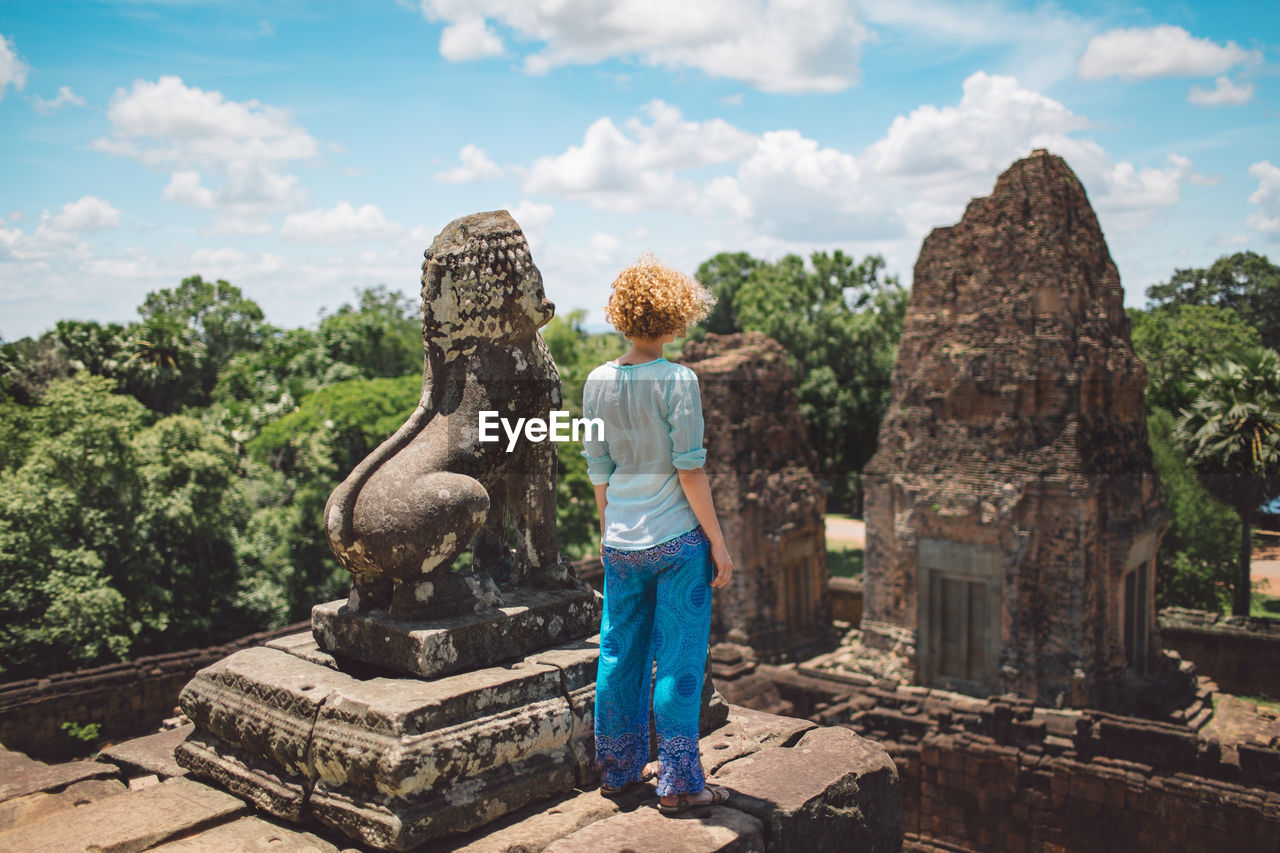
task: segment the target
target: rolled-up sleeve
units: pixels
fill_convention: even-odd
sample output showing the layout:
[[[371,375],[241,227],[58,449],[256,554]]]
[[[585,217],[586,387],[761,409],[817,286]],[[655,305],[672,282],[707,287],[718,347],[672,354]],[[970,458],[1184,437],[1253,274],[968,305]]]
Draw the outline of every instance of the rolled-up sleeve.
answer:
[[[582,455],[587,458],[588,476],[593,485],[607,485],[616,465],[609,453],[609,445],[602,435],[600,439],[592,438],[593,431],[588,429],[584,431],[583,445],[584,449]],[[583,398],[583,417],[589,419],[597,417],[598,405],[598,389],[592,381],[588,380],[584,385]]]
[[[672,463],[676,469],[692,470],[702,467],[706,460],[706,451],[703,445],[704,424],[699,385],[696,375],[689,369],[674,377],[667,399],[667,418],[672,448]]]

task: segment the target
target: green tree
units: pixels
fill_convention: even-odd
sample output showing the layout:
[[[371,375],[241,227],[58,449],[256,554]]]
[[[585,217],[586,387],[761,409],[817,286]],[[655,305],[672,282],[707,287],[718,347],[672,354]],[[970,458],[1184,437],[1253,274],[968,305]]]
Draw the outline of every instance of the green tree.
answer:
[[[239,288],[224,280],[207,282],[198,275],[185,278],[178,287],[149,293],[138,310],[144,321],[157,317],[172,318],[190,327],[203,345],[210,363],[219,367],[237,352],[258,349],[265,331],[262,310],[256,302],[245,297]]]
[[[179,318],[172,315],[159,314],[130,326],[122,343],[121,383],[124,390],[156,413],[169,414],[189,405],[199,406],[207,402],[205,388],[208,379],[214,372],[207,357],[207,349],[197,332]]]
[[[883,275],[885,261],[879,256],[867,256],[861,263],[839,251],[813,253],[808,263],[793,254],[772,263],[756,261],[742,254],[720,254],[701,265],[696,276],[731,307],[718,321],[725,331],[759,330],[778,341],[795,361],[797,397],[812,445],[818,450],[821,474],[827,481],[832,504],[857,512],[861,509],[861,470],[875,452],[878,428],[889,399],[889,384],[905,314],[908,294],[896,277]]]
[[[1178,421],[1178,432],[1207,491],[1235,509],[1240,519],[1239,573],[1234,586],[1233,613],[1247,616],[1250,609],[1250,575],[1252,517],[1264,503],[1280,494],[1280,356],[1273,350],[1255,348],[1238,352],[1233,358],[1196,371],[1190,387],[1195,399]]]
[[[763,263],[746,253],[721,253],[704,262],[698,269],[697,278],[716,298],[716,303],[712,311],[702,325],[702,329],[707,333],[727,334],[742,330],[736,308],[737,294]]]
[[[139,541],[134,523],[140,509],[142,488],[132,438],[144,422],[145,410],[135,399],[113,393],[113,381],[85,373],[52,383],[31,415],[27,454],[19,467],[0,473],[0,673],[11,678],[123,657],[131,648],[133,636],[125,598],[112,581],[133,569]]]
[[[142,321],[129,329],[128,389],[161,414],[175,412],[184,405],[207,406],[221,369],[237,353],[258,350],[266,330],[261,309],[256,302],[245,297],[240,289],[226,281],[206,282],[199,275],[185,278],[179,286],[149,293],[138,310]]]
[[[124,342],[128,339],[128,331],[123,325],[115,323],[102,324],[94,321],[60,320],[51,334],[75,366],[98,376],[121,377]]]
[[[1220,258],[1207,268],[1177,269],[1169,281],[1152,285],[1147,292],[1150,307],[1173,305],[1214,305],[1234,310],[1239,317],[1258,331],[1263,346],[1273,348],[1280,347],[1280,268],[1263,255],[1248,251]]]
[[[138,432],[132,444],[142,496],[133,524],[139,545],[130,572],[113,574],[113,586],[125,596],[134,625],[136,653],[148,653],[212,643],[256,628],[234,609],[238,593],[237,532],[248,521],[249,509],[243,493],[237,456],[230,443],[190,416],[169,416]]]
[[[1146,311],[1129,309],[1133,347],[1146,366],[1148,377],[1146,396],[1148,408],[1158,407],[1177,413],[1192,402],[1186,386],[1197,367],[1217,362],[1239,350],[1260,345],[1258,332],[1239,318],[1233,310],[1213,305],[1171,305]]]
[[[404,376],[393,379],[355,379],[324,387],[303,399],[298,408],[266,427],[247,447],[251,453],[287,474],[293,474],[306,464],[306,451],[315,435],[326,436],[331,445],[332,475],[343,477],[387,437],[402,425],[418,404],[421,391],[421,376]]]
[[[1170,519],[1157,556],[1157,603],[1158,607],[1177,606],[1221,612],[1230,602],[1240,537],[1240,520],[1234,510],[1209,494],[1202,485],[1176,434],[1176,417],[1167,410],[1156,406],[1148,413],[1147,424],[1154,465]]]
[[[304,398],[296,410],[271,423],[246,445],[256,471],[254,480],[249,486],[256,508],[240,541],[240,559],[244,568],[240,588],[240,601],[252,611],[268,618],[274,624],[304,617],[314,603],[335,597],[350,580],[333,556],[323,532],[323,508],[331,492],[353,467],[405,422],[420,400],[421,376],[406,376],[393,379],[355,379],[326,386]]]
[[[627,348],[626,340],[619,333],[588,334],[582,325],[586,315],[584,311],[578,310],[553,318],[541,331],[560,372],[565,408],[573,418],[582,416],[582,391],[587,376],[595,367],[624,353]],[[597,510],[581,442],[570,441],[558,445],[557,528],[561,553],[574,559],[598,553],[600,544]]]
[[[358,291],[357,305],[345,304],[334,313],[321,317],[318,334],[327,355],[334,362],[350,366],[356,370],[340,377],[346,379],[361,375],[366,378],[397,377],[415,373],[421,377],[424,359],[422,333],[415,306],[410,299],[381,285]],[[330,377],[331,382],[339,377]]]
[[[23,338],[17,341],[0,343],[0,391],[5,397],[25,405],[34,405],[51,382],[72,376],[78,368],[53,335],[47,333],[37,338]]]

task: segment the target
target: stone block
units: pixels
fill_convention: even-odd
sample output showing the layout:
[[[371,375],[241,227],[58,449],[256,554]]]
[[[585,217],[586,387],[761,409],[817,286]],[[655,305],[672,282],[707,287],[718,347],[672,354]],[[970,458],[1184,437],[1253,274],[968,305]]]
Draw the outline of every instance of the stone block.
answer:
[[[99,755],[99,760],[118,766],[126,777],[154,774],[163,779],[185,774],[186,770],[179,766],[174,757],[174,751],[195,729],[191,723],[174,729],[130,740],[105,749]]]
[[[764,825],[769,850],[855,850],[870,853],[897,853],[903,846],[903,823],[898,775],[891,759],[882,747],[843,728],[821,728],[804,734],[794,747],[761,750],[723,765],[713,776],[713,781],[734,791],[728,805],[757,817]]]
[[[340,848],[312,833],[299,831],[256,816],[246,816],[152,848],[160,853],[211,853],[215,851],[235,851],[239,853],[339,853]]]
[[[730,704],[728,718],[725,725],[704,736],[700,745],[704,771],[711,775],[730,762],[769,747],[780,747],[789,745],[803,734],[816,728],[816,724],[802,719],[774,715]]]
[[[312,817],[370,845],[403,850],[439,835],[462,832],[535,801],[591,781],[596,643],[579,641],[533,654],[525,660],[426,681],[414,678],[360,678],[312,661],[305,643],[244,650],[200,672],[182,693],[182,705],[197,727],[177,752],[180,765],[245,798],[264,811],[296,822]]]
[[[354,681],[350,676],[308,662],[278,650],[260,647],[242,650],[202,670],[183,688],[179,699],[182,710],[195,725],[196,731],[235,746],[238,752],[281,769],[289,777],[311,777],[306,754],[313,725],[322,704],[343,685]],[[177,753],[180,765],[192,769],[182,758],[190,752],[183,747]]]
[[[599,631],[602,597],[592,589],[546,590],[516,589],[504,594],[506,605],[478,612],[419,622],[395,620],[378,611],[354,612],[343,600],[315,606],[312,613],[313,632],[321,650],[337,656],[403,674],[429,678],[485,667],[526,656],[539,650],[577,640]]]
[[[112,778],[119,774],[115,766],[94,761],[76,761],[53,765],[48,765],[28,759],[27,763],[14,761],[0,782],[0,802],[41,792],[55,791],[77,782],[91,779]]]
[[[0,833],[0,851],[109,851],[123,853],[148,849],[164,841],[243,812],[249,809],[242,800],[186,778],[175,778],[142,790],[114,796],[51,815],[37,822],[23,825]]]
[[[653,802],[652,789],[645,787],[613,799],[603,797],[596,789],[571,795],[558,800],[536,802],[475,830],[471,833],[430,842],[415,853],[514,853],[518,851],[542,851],[552,843],[587,825],[610,817],[625,809],[633,809],[645,801]]]
[[[0,831],[36,821],[56,812],[88,804],[107,797],[125,793],[127,789],[124,783],[116,779],[92,779],[74,783],[55,793],[39,792],[8,800],[0,804]]]
[[[544,853],[583,853],[587,851],[627,851],[631,853],[762,853],[766,850],[763,825],[760,820],[741,811],[723,806],[694,808],[676,820],[663,815],[655,809],[647,807],[625,812],[587,826],[545,847]]]
[[[308,630],[278,638],[262,644],[266,647],[286,652],[307,661],[321,665],[335,670],[339,668],[333,656],[319,648],[312,632]]]
[[[206,733],[195,732],[175,750],[175,758],[180,766],[190,771],[192,777],[206,779],[242,798],[263,812],[297,822],[305,820],[307,799],[311,784],[303,775],[283,769],[267,760],[249,753]]]

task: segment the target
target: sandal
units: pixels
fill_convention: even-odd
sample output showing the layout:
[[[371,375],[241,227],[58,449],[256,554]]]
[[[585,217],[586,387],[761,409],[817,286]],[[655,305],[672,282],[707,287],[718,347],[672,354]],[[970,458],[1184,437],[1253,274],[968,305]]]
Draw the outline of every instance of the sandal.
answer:
[[[698,794],[682,793],[678,795],[677,804],[669,805],[659,801],[658,808],[659,812],[667,816],[679,814],[699,806],[712,806],[724,804],[728,800],[730,793],[728,789],[718,785],[706,785],[703,790],[709,791],[712,799],[704,801],[690,799]]]
[[[660,767],[659,762],[650,762],[644,766],[640,779],[629,782],[620,787],[609,786],[601,784],[599,788],[600,794],[607,798],[614,799],[633,789],[657,778]]]

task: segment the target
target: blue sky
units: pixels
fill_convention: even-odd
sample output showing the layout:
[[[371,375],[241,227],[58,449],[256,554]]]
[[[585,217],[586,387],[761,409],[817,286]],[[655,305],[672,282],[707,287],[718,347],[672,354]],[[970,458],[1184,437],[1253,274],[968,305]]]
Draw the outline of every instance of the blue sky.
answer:
[[[548,293],[562,311],[585,307],[596,324],[615,272],[645,251],[689,271],[717,251],[747,251],[764,258],[838,248],[859,256],[878,251],[907,284],[924,234],[958,219],[970,197],[987,194],[1000,171],[1036,146],[1062,154],[1083,180],[1117,260],[1129,305],[1142,305],[1147,285],[1245,248],[1280,258],[1280,4],[1121,3],[914,2],[910,0],[470,0],[236,3],[173,0],[91,3],[0,1],[0,337],[34,336],[62,318],[128,321],[146,293],[194,274],[235,282],[281,326],[309,325],[364,286],[383,283],[416,299],[421,252],[451,218],[506,207],[527,232]]]

